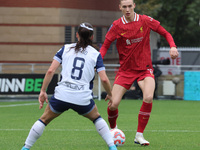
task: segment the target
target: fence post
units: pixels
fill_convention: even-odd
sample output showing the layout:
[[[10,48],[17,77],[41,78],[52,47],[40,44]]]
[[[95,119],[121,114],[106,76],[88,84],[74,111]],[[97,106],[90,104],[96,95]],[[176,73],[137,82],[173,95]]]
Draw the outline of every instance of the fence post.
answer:
[[[36,65],[32,64],[31,65],[31,72],[34,73],[34,66]]]
[[[99,75],[98,77],[98,99],[100,102],[101,98],[101,81]]]
[[[0,64],[0,73],[2,73],[2,64]]]

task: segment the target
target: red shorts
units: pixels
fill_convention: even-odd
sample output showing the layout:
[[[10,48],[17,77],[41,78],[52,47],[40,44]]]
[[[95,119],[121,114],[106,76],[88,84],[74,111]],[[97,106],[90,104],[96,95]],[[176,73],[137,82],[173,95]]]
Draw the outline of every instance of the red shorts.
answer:
[[[155,79],[154,77],[153,70],[154,69],[149,69],[145,70],[135,70],[131,72],[121,72],[119,71],[116,75],[115,79],[114,84],[117,84],[122,86],[128,90],[129,90],[132,85],[136,79],[137,81],[137,82],[142,80],[147,77],[151,77]]]

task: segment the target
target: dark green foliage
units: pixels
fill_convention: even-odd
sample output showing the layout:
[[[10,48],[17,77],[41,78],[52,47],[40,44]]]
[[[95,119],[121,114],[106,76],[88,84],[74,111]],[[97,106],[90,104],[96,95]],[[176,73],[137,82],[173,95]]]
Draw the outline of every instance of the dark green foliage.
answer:
[[[177,45],[183,47],[183,46],[188,47],[199,47],[200,45],[200,1],[198,0],[176,0],[178,1],[170,0],[161,0],[163,1],[155,0],[147,0],[149,1],[144,0],[142,1],[136,0],[136,11],[142,14],[146,14],[151,16],[160,21],[162,26],[168,31],[171,33]],[[162,38],[161,41],[161,46],[168,46],[168,44],[164,38]]]

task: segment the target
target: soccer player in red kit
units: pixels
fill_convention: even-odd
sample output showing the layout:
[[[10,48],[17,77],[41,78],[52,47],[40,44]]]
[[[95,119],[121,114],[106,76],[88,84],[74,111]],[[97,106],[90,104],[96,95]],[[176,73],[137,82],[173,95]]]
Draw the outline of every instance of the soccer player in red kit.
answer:
[[[148,141],[144,139],[143,134],[145,128],[148,122],[152,108],[153,97],[155,88],[155,82],[154,77],[151,57],[150,42],[150,31],[152,30],[156,32],[165,37],[170,46],[170,50],[169,53],[172,59],[178,58],[178,52],[176,46],[172,37],[170,33],[165,30],[160,24],[160,22],[152,18],[145,15],[140,15],[134,12],[135,5],[134,0],[120,0],[119,9],[122,11],[123,15],[122,17],[115,21],[114,21],[106,35],[105,41],[100,50],[103,59],[108,49],[113,41],[117,40],[116,44],[119,56],[119,60],[120,66],[117,74],[116,75],[112,91],[113,99],[112,103],[108,102],[108,106],[107,110],[108,114],[108,119],[111,128],[117,128],[116,122],[118,115],[118,107],[122,98],[124,94],[131,86],[136,79],[138,84],[141,89],[143,93],[143,102],[139,112],[138,119],[138,126],[137,131],[134,142],[138,144],[145,145],[149,145]]]

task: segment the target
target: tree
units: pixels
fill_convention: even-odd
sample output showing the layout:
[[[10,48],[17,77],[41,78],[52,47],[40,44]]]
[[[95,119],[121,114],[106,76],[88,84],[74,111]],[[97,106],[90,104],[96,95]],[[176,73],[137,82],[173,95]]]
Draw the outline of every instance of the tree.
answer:
[[[200,10],[199,12],[200,5],[200,1],[198,0],[176,0],[178,1],[170,0],[161,0],[163,1],[155,0],[143,0],[139,1],[140,0],[136,1],[137,7],[136,11],[142,14],[147,14],[160,21],[162,26],[168,31],[171,33],[174,39],[177,46],[187,46],[185,47],[194,46],[200,46]],[[168,46],[168,44],[164,38],[161,38],[161,46]]]
[[[136,7],[135,9],[137,13],[141,14],[145,14],[152,17],[157,16],[157,15],[161,10],[162,5],[160,1],[158,0],[138,0],[134,3],[136,3]]]

